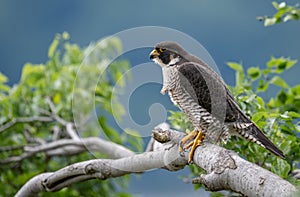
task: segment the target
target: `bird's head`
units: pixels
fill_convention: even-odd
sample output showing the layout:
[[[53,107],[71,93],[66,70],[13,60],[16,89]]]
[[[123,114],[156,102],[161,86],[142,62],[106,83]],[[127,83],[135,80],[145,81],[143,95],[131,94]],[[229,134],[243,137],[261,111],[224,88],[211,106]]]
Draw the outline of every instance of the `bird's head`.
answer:
[[[165,41],[167,42],[163,42],[156,44],[153,50],[150,54],[150,59],[161,66],[161,67],[170,66],[174,65],[183,59],[183,56],[181,56],[186,54],[186,52],[181,46],[174,42]]]

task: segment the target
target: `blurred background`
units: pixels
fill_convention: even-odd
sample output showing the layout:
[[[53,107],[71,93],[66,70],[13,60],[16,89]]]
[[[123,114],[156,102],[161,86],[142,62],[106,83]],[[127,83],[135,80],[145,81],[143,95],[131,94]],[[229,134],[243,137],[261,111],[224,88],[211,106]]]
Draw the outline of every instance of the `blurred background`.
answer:
[[[270,1],[263,1],[257,0],[247,1],[229,0],[225,1],[209,0],[173,1],[169,0],[163,1],[140,1],[136,0],[128,1],[98,1],[94,0],[88,1],[77,0],[69,1],[62,1],[56,0],[48,1],[26,0],[28,1],[2,0],[0,4],[0,71],[9,77],[9,86],[19,82],[23,65],[27,62],[36,63],[43,63],[47,61],[48,48],[56,33],[68,32],[71,36],[71,43],[77,43],[83,47],[88,45],[91,41],[95,41],[123,30],[130,28],[145,26],[160,26],[172,28],[190,35],[205,47],[216,63],[226,83],[234,85],[234,71],[226,67],[226,62],[234,61],[243,63],[244,67],[255,66],[264,67],[266,62],[273,56],[277,57],[284,56],[300,60],[299,48],[300,44],[299,34],[300,30],[299,21],[295,21],[264,28],[263,23],[257,20],[258,16],[272,15],[276,12]],[[188,170],[177,172],[167,172],[163,170],[154,170],[141,175],[132,177],[129,190],[136,196],[206,196],[203,191],[194,191],[192,184],[186,184],[178,177],[189,174]],[[282,76],[290,85],[299,84],[300,63]],[[148,61],[148,51],[139,53],[139,57],[128,56],[132,66],[139,63]],[[146,91],[137,91],[135,96],[139,99]],[[163,101],[169,102],[167,97],[160,97]],[[155,93],[159,96],[159,85]],[[133,116],[138,117],[133,110]],[[143,105],[138,108],[143,109]]]

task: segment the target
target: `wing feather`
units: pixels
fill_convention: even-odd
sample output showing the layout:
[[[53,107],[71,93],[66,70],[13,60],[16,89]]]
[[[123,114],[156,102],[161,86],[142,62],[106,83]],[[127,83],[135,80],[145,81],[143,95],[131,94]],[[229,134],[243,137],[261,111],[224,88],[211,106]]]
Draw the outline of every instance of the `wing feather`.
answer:
[[[200,106],[204,108],[216,118],[221,122],[241,124],[251,125],[244,128],[239,131],[242,136],[264,147],[279,157],[284,158],[282,151],[277,148],[263,133],[254,122],[250,120],[240,108],[229,90],[223,81],[220,76],[211,69],[207,69],[206,66],[199,63],[187,62],[182,64],[177,68],[181,76],[181,82],[186,81],[182,84],[186,89],[188,93],[196,100]]]

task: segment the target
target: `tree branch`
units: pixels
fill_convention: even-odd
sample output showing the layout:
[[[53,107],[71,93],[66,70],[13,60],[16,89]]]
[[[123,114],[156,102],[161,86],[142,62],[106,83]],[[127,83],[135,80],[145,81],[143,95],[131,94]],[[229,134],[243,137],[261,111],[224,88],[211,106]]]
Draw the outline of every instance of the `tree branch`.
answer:
[[[112,142],[108,141],[95,137],[91,137],[87,138],[83,138],[79,140],[69,139],[63,139],[40,145],[32,147],[30,146],[24,146],[24,153],[18,156],[10,157],[4,160],[0,160],[0,164],[6,164],[14,162],[19,162],[25,159],[33,156],[37,153],[44,152],[49,156],[68,155],[73,155],[81,153],[85,151],[95,151],[103,153],[108,155],[112,158],[119,158],[131,156],[135,154],[135,153],[128,149],[122,146]],[[9,150],[9,147],[5,148]]]
[[[177,147],[173,146],[168,150],[162,150],[151,152],[147,152],[129,157],[125,157],[120,159],[113,160],[109,159],[99,159],[82,162],[71,165],[61,169],[53,173],[46,173],[38,175],[27,182],[18,192],[15,196],[20,196],[24,197],[29,196],[33,196],[37,195],[40,191],[57,191],[74,183],[91,179],[97,178],[103,180],[110,178],[122,176],[126,174],[133,173],[138,173],[146,171],[152,169],[159,168],[167,166],[169,170],[174,170],[183,168],[186,164],[186,159],[178,156],[178,152]]]
[[[73,122],[69,122],[66,120],[65,120],[58,115],[56,108],[54,104],[48,96],[46,99],[46,101],[48,104],[51,112],[50,116],[59,123],[66,127],[66,130],[69,136],[73,139],[79,141],[80,139],[80,138],[77,133],[73,126],[75,126]]]
[[[156,140],[153,144],[153,151],[114,160],[110,159],[99,159],[82,162],[71,165],[52,173],[41,174],[33,178],[24,185],[19,191],[16,196],[30,196],[44,190],[47,191],[56,191],[77,182],[95,178],[104,179],[116,177],[131,173],[138,173],[157,168],[163,168],[172,171],[182,169],[187,164],[188,156],[187,151],[181,155],[178,152],[178,145],[184,134],[173,130],[163,130],[157,127],[153,132],[153,136]],[[208,143],[203,143],[203,145],[198,147],[195,152],[194,159],[194,163],[198,166],[206,170],[207,174],[200,175],[200,177],[194,179],[193,183],[203,183],[209,191],[227,190],[231,190],[247,196],[289,196],[297,190],[293,185],[274,174],[264,169],[241,158],[235,153],[218,146]]]
[[[207,143],[196,150],[194,158],[195,164],[206,170],[207,174],[203,174],[192,182],[195,183],[203,183],[209,191],[230,190],[240,193],[246,196],[289,196],[297,190],[292,184],[273,173],[243,159],[233,152],[212,144],[207,144]]]

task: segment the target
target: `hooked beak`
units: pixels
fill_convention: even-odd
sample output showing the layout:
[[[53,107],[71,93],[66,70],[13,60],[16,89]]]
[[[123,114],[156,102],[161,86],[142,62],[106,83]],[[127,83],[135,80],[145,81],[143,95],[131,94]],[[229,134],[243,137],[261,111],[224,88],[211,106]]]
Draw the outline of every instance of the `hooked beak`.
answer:
[[[150,53],[150,59],[154,59],[158,57],[159,55],[158,51],[155,49]]]

